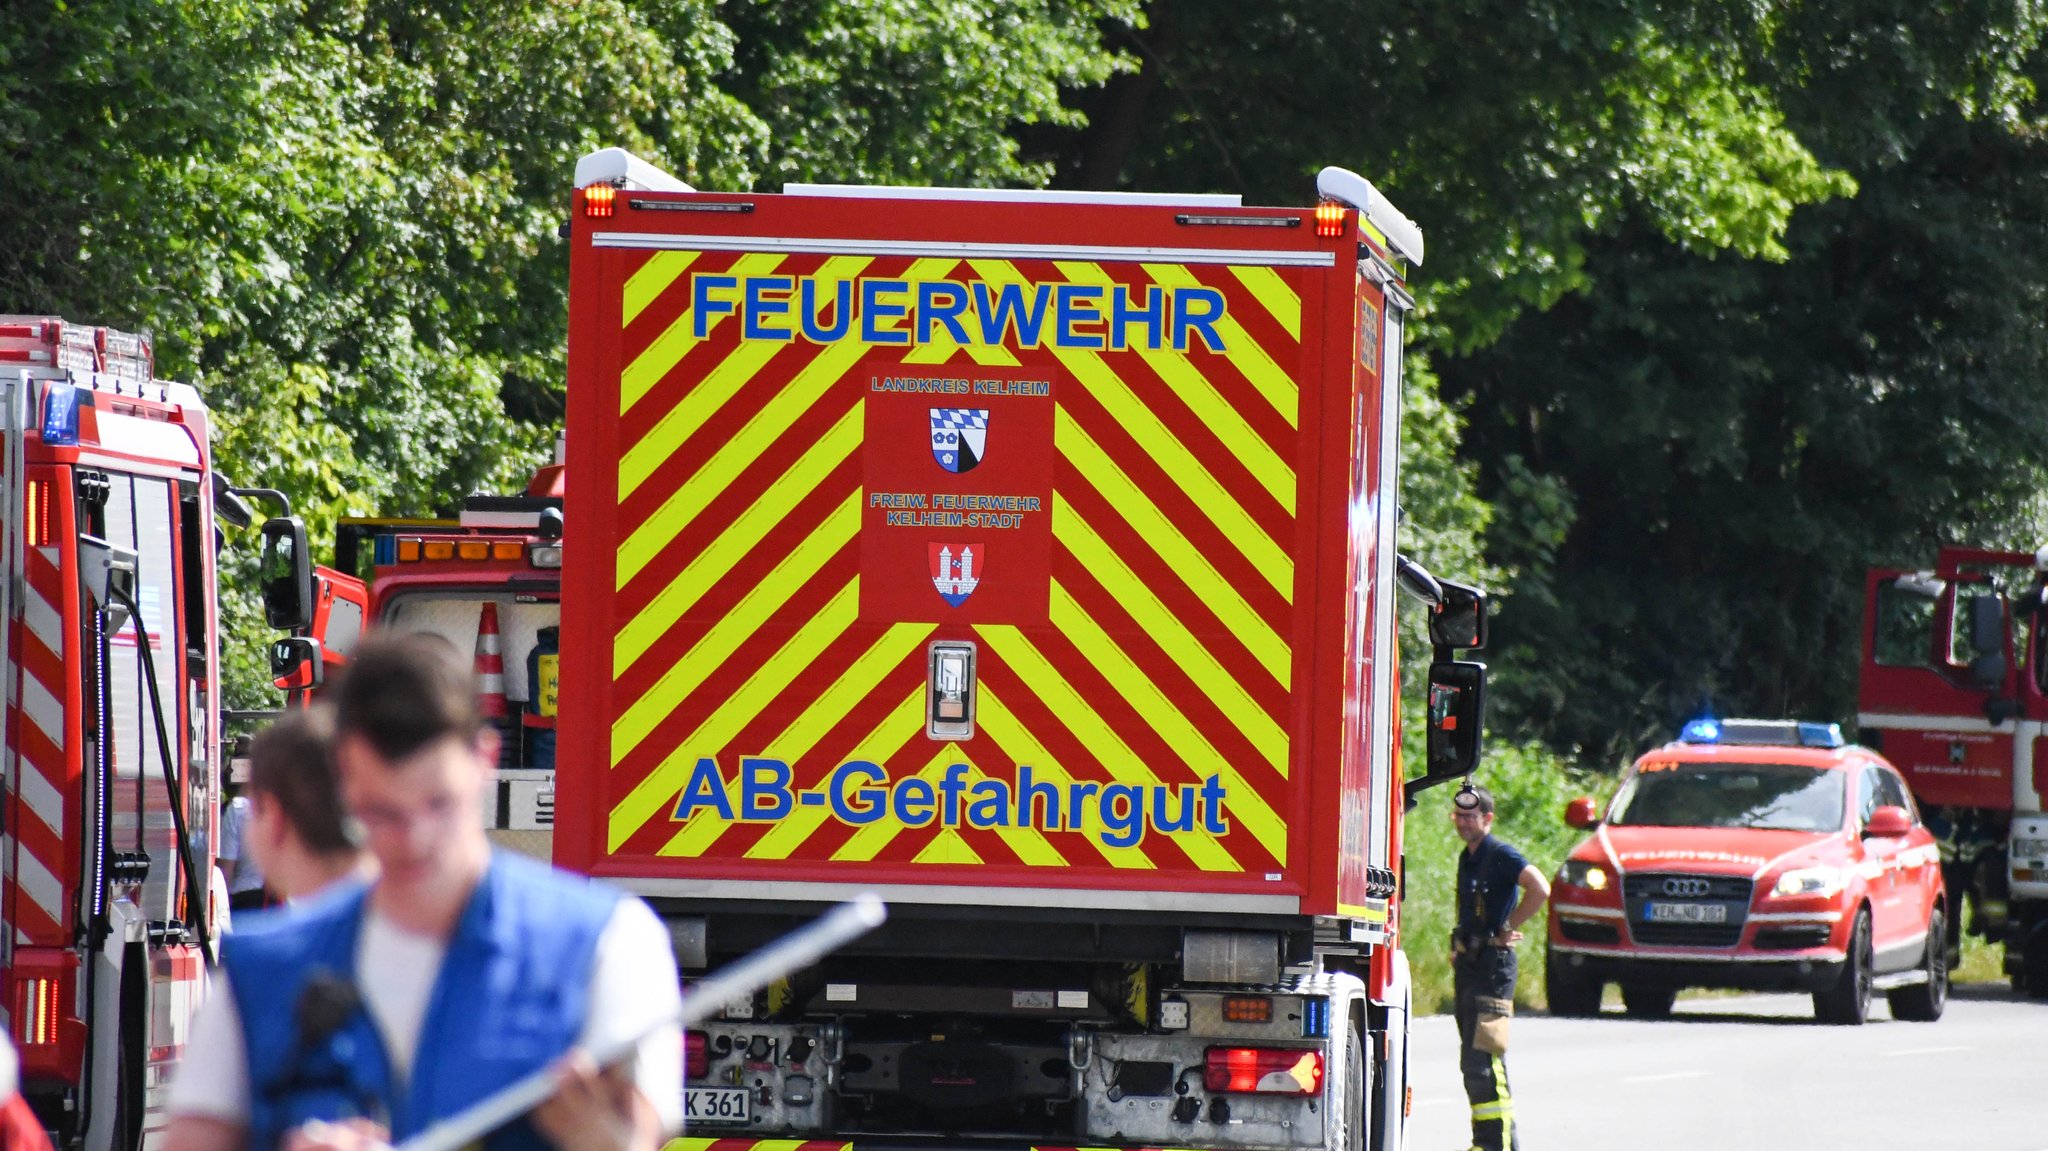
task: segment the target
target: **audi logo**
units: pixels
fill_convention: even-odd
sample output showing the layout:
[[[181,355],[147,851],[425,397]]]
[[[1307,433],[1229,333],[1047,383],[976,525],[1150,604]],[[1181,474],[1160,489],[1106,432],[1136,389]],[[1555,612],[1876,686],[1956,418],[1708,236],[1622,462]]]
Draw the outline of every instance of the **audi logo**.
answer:
[[[1665,895],[1675,897],[1690,897],[1695,898],[1707,896],[1711,889],[1709,879],[1694,877],[1667,877],[1662,882],[1662,890]]]

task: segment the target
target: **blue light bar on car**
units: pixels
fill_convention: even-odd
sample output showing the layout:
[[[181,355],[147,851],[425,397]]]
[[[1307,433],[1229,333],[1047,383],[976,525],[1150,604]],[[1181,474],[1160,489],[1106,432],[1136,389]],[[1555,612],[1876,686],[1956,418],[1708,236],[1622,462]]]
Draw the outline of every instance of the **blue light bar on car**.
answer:
[[[1843,747],[1845,741],[1838,723],[1800,722],[1798,726],[1800,744],[1808,747],[1831,748]]]
[[[1681,731],[1680,740],[1687,743],[1719,743],[1721,734],[1719,722],[1712,719],[1695,719],[1687,723]]]

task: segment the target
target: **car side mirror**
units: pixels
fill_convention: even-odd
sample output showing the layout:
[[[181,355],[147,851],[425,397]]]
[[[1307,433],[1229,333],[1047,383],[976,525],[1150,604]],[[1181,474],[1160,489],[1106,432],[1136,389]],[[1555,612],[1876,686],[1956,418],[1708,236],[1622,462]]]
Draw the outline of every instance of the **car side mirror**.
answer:
[[[261,529],[264,545],[260,568],[260,580],[267,624],[273,628],[289,631],[311,626],[314,605],[313,575],[304,523],[297,516],[282,516],[267,520]]]
[[[1910,816],[1904,808],[1893,805],[1877,807],[1865,824],[1862,837],[1891,839],[1902,838],[1910,832],[1912,824]]]
[[[1568,826],[1581,830],[1591,830],[1599,824],[1600,817],[1594,800],[1588,797],[1578,797],[1569,802],[1565,811],[1564,820]]]
[[[1441,602],[1431,608],[1428,618],[1428,628],[1433,647],[1453,649],[1479,649],[1486,645],[1488,638],[1487,597],[1483,591],[1446,580],[1438,579],[1443,596]]]

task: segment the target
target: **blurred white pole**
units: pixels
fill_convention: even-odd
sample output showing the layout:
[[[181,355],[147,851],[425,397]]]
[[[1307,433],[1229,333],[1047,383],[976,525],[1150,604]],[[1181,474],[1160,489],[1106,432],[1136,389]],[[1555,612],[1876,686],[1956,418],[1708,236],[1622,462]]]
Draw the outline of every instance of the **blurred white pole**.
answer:
[[[686,1027],[706,1020],[731,1003],[809,965],[882,924],[887,916],[885,904],[874,894],[863,894],[691,987],[677,1015],[652,1021],[640,1034],[589,1054],[600,1067],[619,1061],[651,1033],[679,1023]],[[398,1145],[394,1151],[459,1151],[550,1099],[557,1084],[552,1066],[517,1081],[455,1115],[439,1121]]]

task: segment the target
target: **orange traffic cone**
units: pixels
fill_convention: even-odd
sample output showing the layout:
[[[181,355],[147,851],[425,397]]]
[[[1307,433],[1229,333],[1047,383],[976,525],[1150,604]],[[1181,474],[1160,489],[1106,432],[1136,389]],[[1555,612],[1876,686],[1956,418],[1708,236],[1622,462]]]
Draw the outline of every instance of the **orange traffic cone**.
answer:
[[[504,719],[508,713],[504,685],[504,667],[497,608],[495,603],[486,601],[483,605],[475,645],[474,668],[478,684],[481,711],[486,718],[494,721]]]

